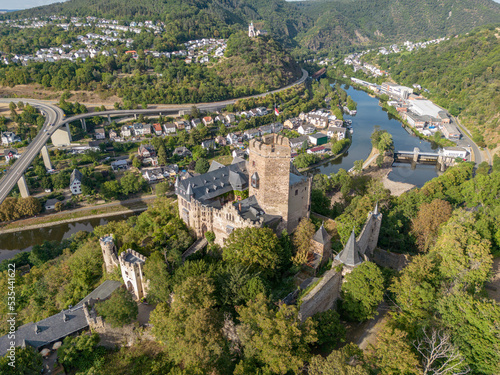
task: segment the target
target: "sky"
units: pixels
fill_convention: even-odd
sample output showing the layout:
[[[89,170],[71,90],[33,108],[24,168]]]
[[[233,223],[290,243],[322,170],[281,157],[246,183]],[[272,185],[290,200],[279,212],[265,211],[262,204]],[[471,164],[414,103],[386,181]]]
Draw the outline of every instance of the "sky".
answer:
[[[38,6],[45,5],[56,2],[61,2],[61,0],[0,0],[0,9],[24,9]],[[499,3],[500,3],[500,0],[492,0]]]

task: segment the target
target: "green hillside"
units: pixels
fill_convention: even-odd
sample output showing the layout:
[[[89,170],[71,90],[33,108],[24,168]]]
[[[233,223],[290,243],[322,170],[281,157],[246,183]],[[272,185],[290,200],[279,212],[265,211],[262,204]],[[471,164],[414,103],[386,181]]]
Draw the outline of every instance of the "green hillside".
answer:
[[[283,0],[172,0],[145,0],[137,1],[115,0],[71,0],[66,2],[53,4],[3,15],[3,18],[41,17],[56,14],[67,16],[78,16],[82,17],[91,16],[127,20],[150,20],[164,22],[165,32],[163,36],[175,42],[180,42],[199,37],[211,37],[226,36],[236,30],[246,29],[249,22],[254,21],[260,22],[263,28],[271,32],[274,38],[290,46],[292,45],[292,40],[300,31],[304,31],[311,24],[311,20],[297,9],[294,4],[290,4]]]
[[[472,132],[475,141],[482,145],[487,144],[492,146],[500,142],[500,27],[482,28],[426,49],[414,53],[396,54],[384,56],[379,55],[374,61],[383,69],[389,70],[392,78],[399,83],[409,85],[417,83],[429,91],[430,98],[449,110],[453,115],[458,115],[461,122]]]
[[[407,40],[413,41],[463,33],[485,24],[500,22],[500,4],[490,0],[352,0],[319,0],[299,3],[299,8],[303,13],[316,20],[312,28],[299,37],[303,46],[316,50],[324,48],[337,48],[360,44],[368,45],[385,41],[395,42]]]

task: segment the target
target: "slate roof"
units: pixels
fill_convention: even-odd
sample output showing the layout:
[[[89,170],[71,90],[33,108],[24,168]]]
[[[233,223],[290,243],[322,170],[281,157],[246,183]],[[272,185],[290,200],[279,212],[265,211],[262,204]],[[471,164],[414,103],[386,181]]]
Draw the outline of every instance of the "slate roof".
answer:
[[[35,323],[28,323],[18,328],[15,334],[15,346],[20,346],[24,343],[38,349],[58,341],[69,335],[80,331],[87,328],[88,324],[83,311],[83,303],[90,298],[96,298],[105,299],[109,297],[114,290],[118,288],[121,284],[120,282],[108,280],[103,283],[74,307],[70,309],[62,311],[50,317]],[[0,356],[4,356],[10,347],[11,339],[6,335],[0,338]]]
[[[72,185],[75,180],[81,182],[82,180],[82,173],[76,169],[74,169],[70,177],[70,185]]]
[[[318,231],[314,234],[313,239],[315,241],[323,245],[327,243],[330,239],[330,237],[329,235],[322,224]]]
[[[191,196],[202,203],[209,204],[211,200],[221,195],[234,190],[245,190],[248,186],[248,174],[245,161],[237,163],[212,170],[204,174],[181,180],[176,188],[176,194],[181,196],[186,200],[190,201]]]
[[[240,216],[244,218],[255,222],[260,220],[260,218],[264,218],[264,224],[269,225],[273,222],[281,220],[281,216],[275,215],[266,214],[263,210],[259,205],[255,196],[252,196],[244,200],[238,202],[234,202],[233,204],[239,212]]]
[[[359,247],[356,242],[354,228],[344,248],[334,259],[339,260],[343,263],[348,266],[356,266],[362,263],[363,261],[360,255]]]

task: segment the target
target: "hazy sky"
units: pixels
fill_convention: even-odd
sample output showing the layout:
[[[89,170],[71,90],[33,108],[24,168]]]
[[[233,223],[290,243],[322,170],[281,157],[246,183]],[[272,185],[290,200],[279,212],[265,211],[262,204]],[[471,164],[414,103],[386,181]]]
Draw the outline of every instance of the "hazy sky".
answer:
[[[63,2],[60,0],[0,0],[0,9],[22,9],[34,7],[48,4],[56,2]],[[500,0],[493,0],[495,1],[500,3]]]

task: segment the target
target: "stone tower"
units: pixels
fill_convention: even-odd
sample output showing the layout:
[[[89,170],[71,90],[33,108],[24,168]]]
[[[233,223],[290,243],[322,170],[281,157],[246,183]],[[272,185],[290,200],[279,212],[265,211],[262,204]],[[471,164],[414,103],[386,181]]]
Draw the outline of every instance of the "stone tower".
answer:
[[[252,21],[249,26],[248,35],[251,38],[255,37],[256,35],[253,23]]]
[[[99,240],[107,272],[110,273],[118,266],[118,261],[116,249],[112,235],[106,235]]]
[[[290,173],[291,151],[288,138],[275,134],[270,134],[263,137],[261,141],[254,139],[251,140],[249,146],[249,161],[247,169],[249,174],[249,196],[254,195],[262,209],[268,214],[273,215],[280,215],[286,224],[288,222],[289,210],[290,178]]]
[[[143,271],[143,267],[146,261],[146,257],[133,250],[129,249],[120,254],[119,261],[121,267],[122,277],[127,288],[134,296],[135,300],[140,300],[147,295],[147,282],[145,279]]]

